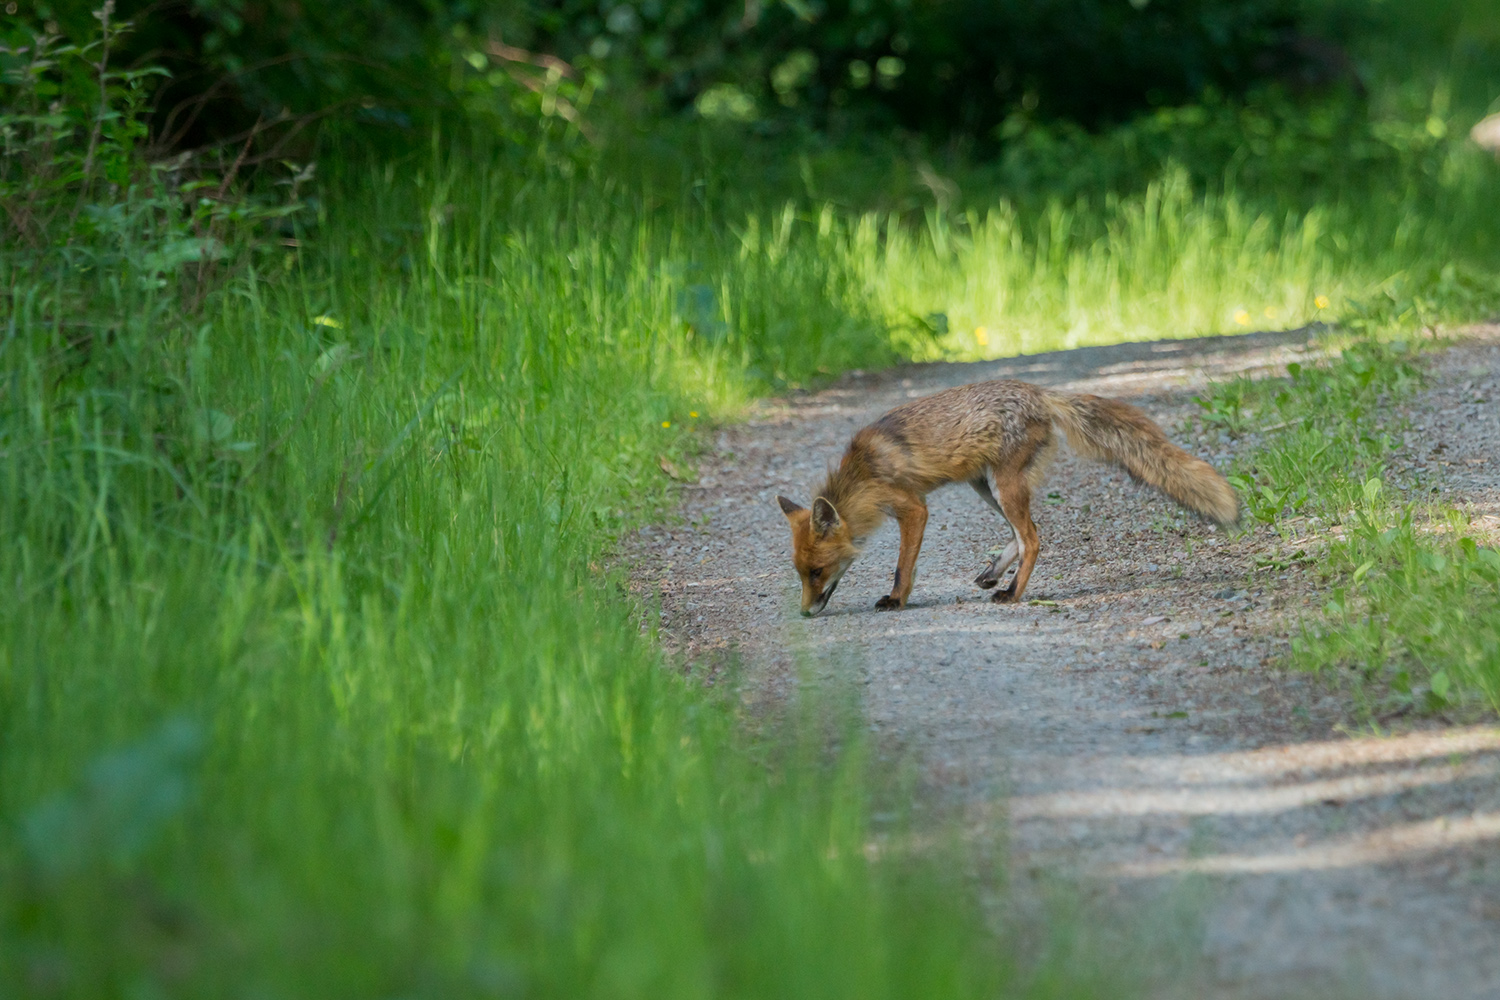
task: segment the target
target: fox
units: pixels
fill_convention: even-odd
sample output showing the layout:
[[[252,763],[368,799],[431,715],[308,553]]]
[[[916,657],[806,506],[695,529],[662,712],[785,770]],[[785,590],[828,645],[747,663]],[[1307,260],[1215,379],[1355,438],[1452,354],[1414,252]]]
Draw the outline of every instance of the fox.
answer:
[[[899,554],[890,593],[876,601],[876,610],[900,610],[908,604],[928,514],[925,497],[939,487],[966,482],[1008,525],[1012,539],[973,581],[982,589],[994,589],[1008,569],[1019,561],[1011,581],[990,598],[997,603],[1020,602],[1041,550],[1030,511],[1031,497],[1055,452],[1059,428],[1073,450],[1086,457],[1122,467],[1136,480],[1159,490],[1185,508],[1225,527],[1239,522],[1239,498],[1220,472],[1170,442],[1161,428],[1136,406],[1095,395],[1061,392],[1021,381],[995,380],[949,388],[894,408],[855,434],[809,509],[779,494],[775,498],[791,529],[793,566],[802,584],[801,613],[806,618],[822,613],[868,537],[890,516],[900,525]]]

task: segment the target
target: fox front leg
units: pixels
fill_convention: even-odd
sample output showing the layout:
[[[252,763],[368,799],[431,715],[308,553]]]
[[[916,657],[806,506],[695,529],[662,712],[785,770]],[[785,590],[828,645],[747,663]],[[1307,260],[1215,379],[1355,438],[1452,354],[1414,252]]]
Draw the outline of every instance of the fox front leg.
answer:
[[[905,607],[914,583],[916,564],[928,518],[927,507],[920,497],[915,497],[897,509],[896,514],[900,530],[900,550],[891,593],[879,599],[876,604],[877,609],[887,610]]]

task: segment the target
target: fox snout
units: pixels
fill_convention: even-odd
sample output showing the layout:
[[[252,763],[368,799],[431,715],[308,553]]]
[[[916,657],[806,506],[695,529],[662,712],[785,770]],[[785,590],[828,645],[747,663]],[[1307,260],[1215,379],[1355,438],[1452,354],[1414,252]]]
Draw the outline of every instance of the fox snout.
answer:
[[[819,594],[804,582],[801,615],[809,619],[822,612],[838,587],[839,580],[833,580]]]

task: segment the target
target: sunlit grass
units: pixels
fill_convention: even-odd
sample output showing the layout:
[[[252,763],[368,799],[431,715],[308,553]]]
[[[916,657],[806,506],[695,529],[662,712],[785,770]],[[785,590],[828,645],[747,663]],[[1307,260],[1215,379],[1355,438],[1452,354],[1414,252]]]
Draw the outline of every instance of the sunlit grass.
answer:
[[[1497,297],[1492,268],[1498,247],[1467,221],[1500,210],[1500,170],[1480,152],[1454,142],[1446,154],[1440,180],[1422,186],[1337,193],[1311,208],[1299,207],[1300,191],[1281,203],[1226,188],[1199,191],[1182,169],[1170,167],[1139,194],[1050,202],[1023,212],[1007,201],[961,213],[929,210],[919,227],[903,225],[893,216],[862,215],[844,220],[836,244],[859,279],[861,296],[895,333],[897,343],[917,358],[978,359],[1125,341],[1181,338],[1357,320],[1373,312],[1415,310],[1432,322],[1444,315],[1469,315]]]
[[[1007,204],[951,221],[935,213],[915,238],[888,229],[880,267],[865,270],[870,288],[889,317],[943,314],[949,331],[921,349],[926,356],[993,357],[1131,340],[1165,339],[1303,325],[1321,314],[1314,300],[1366,285],[1373,269],[1352,275],[1327,253],[1329,219],[1325,210],[1277,219],[1230,194],[1205,196],[1193,191],[1185,174],[1174,171],[1136,197],[1107,199],[1103,206],[1050,204],[1037,218],[1023,219]]]
[[[1377,335],[1348,343],[1331,361],[1292,367],[1291,378],[1259,381],[1240,379],[1214,386],[1202,397],[1204,423],[1236,435],[1266,429],[1265,437],[1230,477],[1241,492],[1247,516],[1289,535],[1318,537],[1318,550],[1305,552],[1324,592],[1319,611],[1304,621],[1287,660],[1291,666],[1360,681],[1356,688],[1367,710],[1376,714],[1500,708],[1500,550],[1472,527],[1467,515],[1433,498],[1406,498],[1388,485],[1387,458],[1399,445],[1399,404],[1409,399],[1423,380],[1410,342],[1396,337],[1415,332],[1387,326]]]
[[[1500,710],[1500,549],[1485,534],[1474,531],[1468,515],[1453,508],[1390,502],[1379,479],[1367,480],[1365,501],[1348,520],[1346,536],[1333,549],[1331,564],[1336,584],[1327,598],[1321,620],[1311,622],[1294,645],[1293,662],[1304,668],[1327,671],[1345,668],[1372,683],[1371,707],[1375,712]]]

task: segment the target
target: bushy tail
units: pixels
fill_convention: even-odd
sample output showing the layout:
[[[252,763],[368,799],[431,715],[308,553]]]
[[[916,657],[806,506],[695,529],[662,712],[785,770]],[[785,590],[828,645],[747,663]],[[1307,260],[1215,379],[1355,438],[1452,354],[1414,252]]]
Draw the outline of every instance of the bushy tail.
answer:
[[[1184,506],[1225,526],[1239,521],[1238,499],[1232,488],[1214,468],[1172,444],[1157,425],[1138,408],[1122,402],[1086,394],[1048,393],[1046,398],[1056,424],[1064,430],[1071,448],[1088,457],[1122,465],[1135,479],[1159,489]]]

